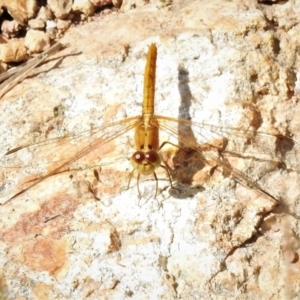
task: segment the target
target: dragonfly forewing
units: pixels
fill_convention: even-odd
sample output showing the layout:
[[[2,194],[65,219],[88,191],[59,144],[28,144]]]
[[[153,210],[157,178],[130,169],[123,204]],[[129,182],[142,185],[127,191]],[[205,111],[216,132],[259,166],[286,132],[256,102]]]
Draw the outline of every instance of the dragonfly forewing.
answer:
[[[177,136],[178,143],[184,148],[192,149],[198,153],[197,160],[202,160],[202,166],[209,165],[213,168],[218,167],[222,168],[227,174],[232,176],[239,183],[277,201],[277,199],[259,185],[256,180],[263,176],[264,173],[279,170],[289,165],[293,170],[300,171],[299,162],[295,160],[295,157],[299,157],[300,151],[299,145],[290,138],[283,136],[260,132],[253,130],[241,130],[236,128],[220,127],[204,123],[197,123],[189,120],[179,119],[161,116],[156,116],[160,129],[165,131],[171,136]],[[240,170],[238,161],[242,161]],[[280,144],[281,146],[281,151],[278,150]],[[294,160],[289,160],[290,156]]]
[[[26,169],[26,176],[32,175],[28,184],[22,186],[21,190],[14,195],[13,198],[17,195],[26,191],[50,176],[75,169],[77,170],[91,168],[91,165],[97,166],[103,164],[103,160],[118,147],[112,143],[117,137],[124,135],[137,126],[140,121],[140,117],[138,116],[119,121],[106,125],[98,127],[94,127],[90,130],[81,133],[74,136],[70,135],[62,137],[44,140],[32,145],[23,145],[10,150],[0,158],[0,166],[3,172],[7,175],[9,174],[10,178],[3,178],[3,182],[11,180],[14,176],[20,180],[20,173]],[[7,195],[7,191],[3,189],[1,193]],[[112,156],[111,161],[117,159]]]

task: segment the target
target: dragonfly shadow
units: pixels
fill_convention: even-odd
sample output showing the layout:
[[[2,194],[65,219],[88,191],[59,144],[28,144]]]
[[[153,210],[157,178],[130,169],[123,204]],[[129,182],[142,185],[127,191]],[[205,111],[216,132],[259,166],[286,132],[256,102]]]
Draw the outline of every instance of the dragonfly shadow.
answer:
[[[189,85],[189,73],[187,69],[182,65],[178,65],[178,88],[181,100],[179,108],[178,118],[187,120],[191,120],[190,112],[190,108],[192,103],[193,98]],[[182,141],[184,137],[188,137],[191,142],[192,143],[196,145],[197,143],[196,139],[192,130],[191,126],[187,126],[182,124],[183,123],[178,123],[178,129],[179,147],[184,147],[185,145]]]
[[[229,177],[232,175],[243,185],[253,187],[258,190],[262,190],[258,185],[236,168],[232,166],[228,158],[232,157],[247,158],[246,153],[237,148],[228,147],[228,141],[231,137],[231,134],[235,134],[235,139],[239,140],[244,138],[244,134],[240,137],[241,132],[235,132],[238,130],[232,128],[226,131],[224,128],[216,128],[203,125],[203,129],[199,125],[195,129],[191,119],[190,110],[193,98],[189,85],[189,71],[183,66],[179,64],[178,71],[178,88],[181,99],[181,103],[179,107],[179,118],[177,130],[178,138],[178,148],[172,158],[173,162],[173,168],[171,171],[172,180],[176,182],[175,189],[170,189],[170,194],[176,198],[181,198],[192,197],[203,189],[203,185],[213,177],[218,181],[222,177]],[[216,129],[220,129],[220,133],[216,133]],[[255,156],[251,157],[252,159],[255,160]],[[211,133],[207,134],[208,130]]]
[[[187,123],[178,122],[178,149],[173,157],[173,163],[174,167],[171,173],[172,179],[176,181],[175,189],[170,190],[171,195],[176,198],[182,198],[191,197],[204,189],[200,186],[194,187],[192,185],[194,175],[200,170],[204,168],[205,164],[200,153],[187,146],[197,147],[197,141],[192,129],[191,123],[187,122]],[[189,86],[189,72],[181,63],[178,67],[178,88],[181,100],[179,108],[178,119],[191,120],[190,112],[190,108],[194,99]],[[184,189],[182,188],[182,184],[184,185]]]
[[[231,127],[217,126],[204,123],[192,123],[190,112],[191,104],[194,99],[189,86],[189,71],[182,65],[178,65],[178,88],[181,98],[181,102],[179,108],[177,131],[178,139],[178,149],[172,158],[173,162],[173,168],[171,171],[172,180],[176,182],[175,189],[171,189],[170,193],[173,197],[180,198],[190,197],[200,192],[204,184],[212,178],[218,182],[223,177],[228,177],[233,176],[238,183],[251,189],[255,189],[258,193],[263,194],[274,200],[278,201],[277,195],[274,197],[258,184],[258,180],[263,176],[277,170],[283,169],[292,170],[299,169],[299,163],[292,158],[293,153],[295,157],[299,157],[299,145],[289,137],[271,134],[250,129],[240,129]],[[241,168],[247,171],[247,175],[239,169]]]

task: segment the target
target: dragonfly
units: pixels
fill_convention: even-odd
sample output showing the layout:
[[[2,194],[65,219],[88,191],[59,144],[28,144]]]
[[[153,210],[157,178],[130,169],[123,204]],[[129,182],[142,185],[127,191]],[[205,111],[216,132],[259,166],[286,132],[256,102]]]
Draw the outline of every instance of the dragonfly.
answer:
[[[6,169],[26,170],[29,174],[31,169],[39,166],[43,168],[42,174],[37,174],[34,178],[27,181],[23,187],[8,198],[3,204],[10,201],[31,189],[48,178],[58,174],[70,171],[80,164],[86,168],[90,167],[90,160],[108,155],[107,145],[119,137],[123,136],[129,132],[134,130],[134,152],[130,159],[133,170],[129,176],[129,183],[134,172],[137,172],[137,184],[139,197],[141,194],[139,188],[140,175],[153,175],[156,182],[155,199],[158,191],[158,179],[156,173],[159,168],[164,168],[172,189],[172,175],[174,170],[170,167],[162,153],[168,143],[179,151],[194,151],[200,160],[209,165],[213,162],[215,166],[223,168],[239,183],[269,198],[278,204],[278,199],[274,197],[253,180],[240,170],[231,165],[221,154],[226,153],[232,155],[253,157],[257,155],[262,157],[256,159],[275,162],[279,165],[284,161],[283,156],[278,158],[276,145],[286,142],[291,145],[290,151],[296,143],[291,138],[278,134],[272,134],[250,130],[243,130],[231,127],[223,127],[210,124],[197,122],[186,119],[155,115],[154,110],[157,50],[156,44],[152,43],[149,47],[144,75],[144,84],[142,113],[139,115],[96,127],[80,133],[75,136],[69,135],[47,139],[39,142],[21,145],[6,152],[0,159],[0,168]],[[161,130],[171,137],[177,137],[178,145],[166,140],[160,144],[160,134]],[[19,158],[25,155],[30,156],[29,162],[25,163]],[[256,144],[256,150],[250,146]],[[19,159],[21,163],[15,163]],[[96,164],[102,164],[96,160]],[[250,149],[247,153],[247,146]]]

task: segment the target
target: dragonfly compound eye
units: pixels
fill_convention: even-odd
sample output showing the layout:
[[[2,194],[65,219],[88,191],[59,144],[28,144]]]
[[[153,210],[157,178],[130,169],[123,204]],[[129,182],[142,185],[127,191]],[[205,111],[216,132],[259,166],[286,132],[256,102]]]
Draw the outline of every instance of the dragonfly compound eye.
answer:
[[[142,162],[145,158],[145,156],[144,152],[140,151],[136,151],[132,156],[132,160],[136,163],[138,164],[142,163]]]
[[[159,160],[160,162],[160,158],[159,155],[156,151],[152,150],[153,151],[147,151],[149,152],[145,153],[145,157],[146,159],[149,163],[154,164],[158,162]]]

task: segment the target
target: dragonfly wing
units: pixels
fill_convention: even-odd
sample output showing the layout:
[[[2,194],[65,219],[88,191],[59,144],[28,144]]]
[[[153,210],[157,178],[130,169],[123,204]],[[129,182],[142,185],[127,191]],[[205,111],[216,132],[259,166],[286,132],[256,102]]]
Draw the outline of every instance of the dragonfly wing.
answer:
[[[99,127],[95,127],[88,131],[85,131],[75,136],[67,136],[46,140],[30,145],[26,145],[20,146],[9,151],[0,159],[0,165],[3,181],[4,182],[15,177],[20,181],[20,176],[28,176],[34,173],[34,177],[29,180],[27,186],[20,191],[13,195],[11,199],[27,190],[49,177],[56,174],[74,169],[82,169],[89,168],[94,162],[101,164],[102,159],[113,151],[114,145],[110,142],[134,128],[141,117],[133,117]],[[6,195],[7,191],[3,188],[1,193]]]
[[[251,178],[245,175],[245,173],[230,164],[228,160],[223,158],[226,156],[235,156],[246,159],[249,158],[253,160],[264,162],[273,163],[277,169],[279,163],[285,160],[282,152],[279,156],[277,152],[278,139],[283,142],[295,143],[292,139],[262,132],[257,132],[253,130],[240,130],[236,128],[223,128],[208,124],[192,122],[188,120],[158,116],[157,120],[159,127],[171,136],[177,136],[178,140],[179,146],[185,148],[191,148],[198,152],[202,160],[206,162],[213,162],[218,166],[220,166],[234,176],[239,183],[269,196],[275,201],[274,197],[264,190]],[[295,147],[295,151],[299,151],[299,147]]]
[[[189,146],[200,146],[204,148],[210,147],[228,154],[244,157],[243,158],[252,157],[259,160],[282,162],[287,162],[290,157],[299,157],[300,151],[300,146],[293,139],[277,134],[272,134],[265,132],[261,132],[254,130],[245,130],[229,127],[224,127],[203,123],[192,122],[188,120],[165,117],[158,117],[159,121],[160,127],[179,137],[179,139],[183,145]],[[293,167],[294,169],[299,170],[300,166],[298,161],[292,161]]]

